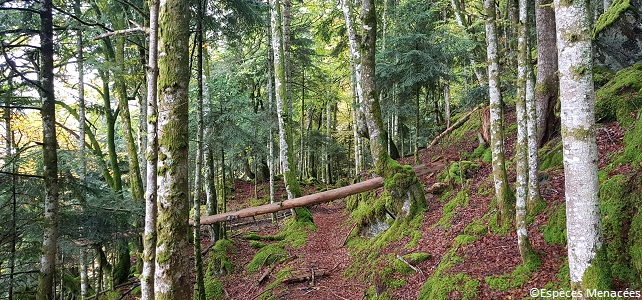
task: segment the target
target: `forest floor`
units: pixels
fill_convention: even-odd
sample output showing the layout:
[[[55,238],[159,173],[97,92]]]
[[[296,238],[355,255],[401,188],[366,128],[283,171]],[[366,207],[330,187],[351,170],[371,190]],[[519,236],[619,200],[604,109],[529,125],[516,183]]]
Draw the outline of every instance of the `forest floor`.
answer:
[[[225,299],[255,299],[264,298],[287,299],[362,299],[374,283],[370,280],[363,280],[347,276],[345,271],[355,260],[345,242],[354,225],[345,207],[345,199],[309,207],[317,230],[310,231],[306,244],[300,247],[285,247],[291,258],[275,267],[262,283],[257,282],[268,267],[261,268],[258,272],[250,273],[245,268],[257,252],[244,237],[247,233],[254,232],[263,236],[274,234],[284,227],[283,221],[273,223],[264,219],[246,220],[243,226],[231,227],[229,234],[235,248],[230,258],[236,266],[234,273],[218,277],[222,285]],[[529,288],[545,288],[547,284],[554,286],[568,278],[558,278],[559,271],[566,259],[566,247],[562,245],[551,245],[544,241],[542,228],[548,220],[549,214],[564,201],[564,173],[561,167],[546,170],[542,175],[541,193],[546,202],[546,209],[534,217],[528,226],[529,238],[542,264],[528,276],[523,285],[502,290],[492,288],[485,280],[488,276],[509,274],[521,263],[515,229],[501,236],[489,230],[483,233],[473,242],[456,247],[455,253],[460,259],[442,274],[468,274],[467,280],[478,280],[475,299],[521,299],[529,296]],[[403,255],[412,252],[423,252],[431,254],[431,258],[414,265],[420,272],[402,275],[394,274],[394,278],[403,278],[405,285],[387,290],[390,299],[417,299],[421,289],[426,281],[438,268],[443,257],[452,249],[455,238],[464,233],[464,228],[475,220],[482,220],[489,214],[492,197],[491,164],[476,160],[480,167],[463,185],[454,185],[452,195],[465,188],[470,191],[469,205],[458,207],[448,226],[438,226],[437,222],[442,218],[442,209],[447,202],[432,194],[426,194],[429,207],[424,216],[420,231],[422,236],[411,250],[406,248],[407,239],[391,243],[378,252],[382,255],[396,254]],[[463,152],[472,153],[478,146],[476,132],[472,131],[456,142],[445,140],[429,150],[421,150],[419,156],[420,164],[446,168],[452,161],[459,161]],[[622,140],[624,132],[617,123],[599,124],[598,134],[599,162],[601,168],[608,163],[611,154],[622,149]],[[251,182],[235,181],[233,195],[228,210],[249,206],[252,201],[268,192],[267,183],[258,185]],[[278,283],[275,274],[282,268],[295,269],[302,273],[317,274],[313,278],[300,283]],[[516,133],[509,130],[505,142],[507,162],[512,160]],[[419,177],[425,187],[430,187],[436,180],[436,172]],[[456,291],[449,291],[447,299],[459,299],[465,296]],[[512,163],[509,167],[509,182],[515,183],[515,171]],[[507,129],[515,121],[514,113],[508,113],[507,118]],[[414,164],[414,157],[398,159],[401,163]],[[308,186],[305,193],[314,193],[316,187]],[[209,246],[209,240],[203,240],[204,250]],[[624,165],[621,170],[613,172],[627,172]]]

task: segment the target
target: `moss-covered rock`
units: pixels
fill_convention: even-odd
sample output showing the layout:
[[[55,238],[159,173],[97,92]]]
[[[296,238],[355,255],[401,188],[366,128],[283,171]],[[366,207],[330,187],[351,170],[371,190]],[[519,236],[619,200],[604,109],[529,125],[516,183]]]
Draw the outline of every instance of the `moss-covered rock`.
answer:
[[[596,120],[606,122],[618,120],[623,127],[631,125],[634,120],[633,112],[638,111],[642,106],[642,95],[640,92],[642,89],[642,62],[620,71],[605,85],[596,91],[596,104],[595,108],[596,112]]]
[[[275,262],[285,260],[289,254],[289,252],[285,250],[282,243],[275,243],[266,246],[260,249],[255,255],[251,261],[246,267],[246,270],[250,273],[255,273],[260,269],[264,267],[268,266]]]

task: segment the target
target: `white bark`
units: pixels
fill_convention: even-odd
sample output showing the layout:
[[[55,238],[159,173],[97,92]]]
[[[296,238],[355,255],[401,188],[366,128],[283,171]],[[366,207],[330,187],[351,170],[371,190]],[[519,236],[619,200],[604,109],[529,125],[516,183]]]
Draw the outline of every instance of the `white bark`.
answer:
[[[555,0],[555,6],[560,86],[562,135],[564,163],[568,250],[568,256],[572,288],[581,288],[583,274],[592,264],[597,252],[602,246],[602,238],[599,199],[598,198],[597,153],[594,112],[595,95],[592,74],[592,56],[590,14],[586,2],[579,1],[569,2]]]
[[[444,85],[444,106],[445,114],[446,128],[450,127],[451,120],[450,119],[451,112],[450,109],[450,93],[449,82],[445,80]]]
[[[516,173],[516,226],[518,247],[523,264],[527,262],[531,246],[529,240],[526,221],[526,217],[527,213],[526,206],[528,194],[529,172],[528,147],[528,117],[526,111],[527,94],[532,97],[532,93],[527,91],[527,85],[528,78],[531,74],[530,67],[530,59],[528,43],[528,15],[527,0],[519,0],[518,53],[518,79],[516,104],[517,126],[517,137],[515,149]]]
[[[143,269],[141,275],[141,299],[146,300],[154,299],[154,282],[156,246],[157,196],[157,160],[158,156],[157,149],[158,145],[157,136],[157,128],[156,117],[158,116],[157,105],[158,54],[158,16],[159,2],[154,0],[150,2],[150,26],[148,62],[147,81],[147,102],[146,107],[147,113],[146,126],[147,124],[146,163],[146,177],[145,214],[143,240],[143,252],[142,256],[143,264]]]
[[[497,53],[498,45],[495,20],[495,2],[492,0],[485,0],[484,5],[486,16],[486,25],[485,23],[487,45],[488,77],[490,103],[489,107],[490,115],[490,145],[492,153],[493,180],[496,194],[496,197],[501,219],[506,218],[507,207],[505,207],[505,199],[508,187],[506,176],[506,171],[504,157],[503,115],[502,102],[502,97],[500,89],[499,70],[498,55]]]

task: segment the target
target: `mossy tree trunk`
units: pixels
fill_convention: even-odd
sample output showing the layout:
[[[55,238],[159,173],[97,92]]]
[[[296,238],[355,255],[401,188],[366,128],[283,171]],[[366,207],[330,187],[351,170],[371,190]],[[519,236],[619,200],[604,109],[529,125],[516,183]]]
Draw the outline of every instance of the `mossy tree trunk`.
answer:
[[[499,215],[498,221],[503,225],[509,224],[511,217],[509,216],[511,195],[508,184],[506,170],[504,155],[504,148],[503,111],[502,96],[500,88],[498,46],[496,27],[496,19],[495,2],[492,0],[484,0],[484,9],[486,17],[486,25],[485,23],[487,48],[488,78],[490,103],[489,107],[490,115],[490,145],[492,153],[492,168],[495,191],[495,197]]]
[[[189,255],[189,227],[186,221],[189,217],[188,157],[188,108],[189,60],[189,20],[190,16],[189,3],[178,0],[166,0],[159,3],[159,52],[159,69],[158,88],[159,92],[158,123],[158,208],[155,282],[155,299],[191,299],[191,287]]]
[[[529,78],[532,74],[532,69],[530,65],[530,50],[528,40],[528,31],[530,27],[528,17],[528,5],[527,0],[519,0],[518,49],[518,78],[516,104],[517,126],[517,137],[515,149],[516,177],[516,213],[515,217],[518,247],[522,261],[525,265],[533,254],[532,248],[528,234],[526,220],[527,211],[526,207],[529,191],[529,171],[531,167],[529,164],[529,139],[527,106],[526,103],[532,95],[527,89]]]
[[[197,135],[196,142],[197,146],[196,153],[196,160],[194,180],[193,203],[193,215],[194,225],[193,230],[195,275],[196,283],[194,287],[194,299],[202,300],[206,299],[204,280],[203,262],[201,252],[201,228],[199,223],[201,214],[201,198],[203,195],[203,175],[204,153],[204,111],[203,102],[204,94],[203,89],[204,85],[203,80],[203,50],[204,46],[203,41],[203,24],[205,5],[204,0],[198,0],[197,9],[196,31],[197,69]]]
[[[557,41],[559,64],[562,134],[565,182],[568,257],[572,290],[584,291],[588,289],[608,290],[609,276],[603,276],[609,267],[604,265],[604,256],[600,208],[597,167],[598,163],[595,124],[595,100],[593,78],[593,61],[590,14],[587,2],[581,1],[566,1],[554,0],[557,31]]]
[[[59,187],[58,178],[57,157],[56,118],[54,84],[53,11],[53,5],[51,0],[44,0],[40,12],[40,44],[41,62],[39,78],[40,82],[40,95],[42,102],[41,112],[43,131],[43,173],[45,190],[44,197],[43,227],[44,231],[37,292],[36,299],[41,300],[54,299],[55,294],[54,289],[55,266],[57,249],[58,233]]]
[[[536,20],[537,46],[537,68],[535,92],[535,98],[537,117],[537,135],[538,145],[541,146],[551,139],[557,128],[558,123],[555,114],[555,107],[558,99],[559,81],[557,74],[557,65],[558,67],[556,40],[555,35],[556,28],[555,21],[555,12],[552,6],[553,0],[536,0],[535,10]]]
[[[288,112],[286,81],[286,73],[284,55],[284,45],[282,23],[282,9],[280,0],[270,0],[271,11],[272,48],[274,57],[274,76],[275,98],[279,131],[279,145],[280,152],[279,157],[282,168],[286,191],[289,199],[297,197],[301,195],[296,173],[294,169],[293,156],[291,152],[292,144],[291,133],[291,129]]]
[[[390,158],[387,149],[387,138],[383,128],[382,116],[380,106],[376,92],[375,79],[375,58],[377,26],[377,19],[374,0],[362,0],[361,18],[362,22],[361,61],[362,68],[361,79],[363,105],[364,115],[368,130],[370,142],[370,148],[376,173],[384,178],[384,186],[400,207],[406,207],[407,211],[400,209],[397,213],[403,217],[396,220],[404,220],[403,216],[411,217],[425,208],[426,202],[422,188],[413,169],[409,166],[403,167]]]
[[[150,300],[154,299],[154,287],[156,244],[157,200],[157,176],[158,142],[157,122],[158,114],[157,103],[158,91],[157,87],[158,75],[158,25],[159,1],[155,0],[149,1],[149,28],[150,26],[147,78],[147,117],[146,124],[147,130],[146,165],[146,177],[147,185],[145,197],[145,214],[143,240],[143,269],[141,273],[141,298],[144,300]]]

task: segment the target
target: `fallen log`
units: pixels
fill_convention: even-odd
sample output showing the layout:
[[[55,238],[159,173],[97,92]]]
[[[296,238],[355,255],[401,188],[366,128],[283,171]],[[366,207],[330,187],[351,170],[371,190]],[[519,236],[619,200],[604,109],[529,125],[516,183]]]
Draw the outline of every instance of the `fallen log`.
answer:
[[[476,107],[469,112],[468,113],[453,124],[443,132],[437,136],[427,145],[427,149],[428,149],[434,146],[440,140],[445,136],[451,133],[451,132],[459,127],[466,122],[475,111],[482,107],[481,105]]]
[[[331,274],[324,269],[311,269],[310,272],[307,272],[303,274],[293,276],[282,280],[282,283],[289,284],[299,283],[304,282],[311,281],[313,286],[314,285],[314,281],[319,278],[328,276]]]
[[[200,222],[201,225],[211,224],[233,220],[239,218],[251,217],[263,214],[267,214],[298,207],[306,206],[328,202],[346,197],[352,195],[372,190],[383,187],[383,178],[379,177],[351,185],[331,190],[278,202],[252,207],[230,212],[214,215],[201,217]],[[424,166],[419,166],[414,168],[417,176],[421,176],[427,174],[433,170],[441,168],[441,165],[428,167]],[[193,225],[193,220],[190,219],[188,224]]]

